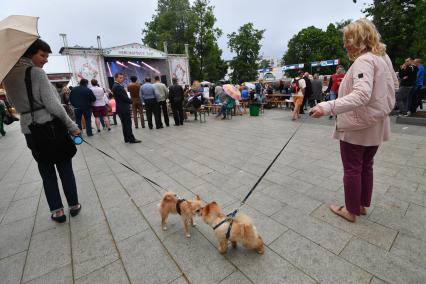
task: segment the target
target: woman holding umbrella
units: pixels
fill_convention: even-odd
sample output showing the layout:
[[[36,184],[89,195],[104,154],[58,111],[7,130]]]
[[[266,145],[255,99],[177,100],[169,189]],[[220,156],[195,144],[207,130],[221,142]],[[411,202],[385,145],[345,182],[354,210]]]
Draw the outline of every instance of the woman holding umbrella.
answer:
[[[5,71],[6,66],[2,61],[0,82],[4,77],[4,84],[8,97],[21,115],[21,131],[25,136],[27,144],[38,164],[38,168],[43,181],[44,190],[50,208],[52,220],[62,223],[66,220],[57,182],[56,169],[62,181],[62,185],[69,207],[71,216],[75,216],[79,213],[81,206],[78,201],[76,184],[72,166],[71,158],[56,162],[49,162],[40,153],[39,148],[35,148],[35,135],[30,128],[36,124],[43,125],[58,118],[72,135],[79,135],[80,131],[76,124],[70,119],[61,104],[57,92],[52,86],[42,68],[51,52],[49,45],[38,38],[37,27],[37,18],[20,16],[11,16],[0,23],[0,38],[4,44],[10,43],[9,50],[12,57],[20,52],[21,56],[11,69]],[[27,34],[27,38],[21,38],[21,42],[10,40],[5,40],[7,34],[11,35],[10,31],[19,29]],[[33,106],[30,105],[29,93],[26,91],[30,80],[32,88],[27,89],[32,90],[33,100]],[[20,51],[18,49],[23,46],[29,47]],[[10,32],[2,33],[6,27]],[[27,84],[23,82],[27,79]],[[75,150],[71,155],[75,154]]]

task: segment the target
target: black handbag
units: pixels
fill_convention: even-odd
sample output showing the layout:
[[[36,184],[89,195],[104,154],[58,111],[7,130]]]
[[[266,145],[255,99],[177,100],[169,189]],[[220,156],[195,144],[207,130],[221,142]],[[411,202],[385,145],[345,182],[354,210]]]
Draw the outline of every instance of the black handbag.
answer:
[[[32,91],[31,72],[31,67],[27,67],[25,74],[25,81],[28,97],[31,113],[32,123],[28,126],[31,132],[31,144],[29,146],[36,161],[56,163],[71,159],[76,153],[77,149],[71,138],[71,137],[65,125],[60,119],[55,116],[53,120],[43,123],[36,123],[34,120],[34,99]]]

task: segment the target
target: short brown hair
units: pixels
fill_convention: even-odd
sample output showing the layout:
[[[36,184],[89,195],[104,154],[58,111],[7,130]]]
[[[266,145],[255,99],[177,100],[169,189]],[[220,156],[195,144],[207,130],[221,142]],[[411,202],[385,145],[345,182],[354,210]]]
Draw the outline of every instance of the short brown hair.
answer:
[[[52,51],[49,45],[44,41],[40,39],[38,39],[33,43],[32,43],[28,49],[25,52],[23,56],[29,58],[38,53],[39,50],[44,51],[42,52],[52,53]]]
[[[123,75],[123,76],[125,75],[121,72],[117,72],[116,74],[115,72],[114,78],[118,78],[118,76]]]

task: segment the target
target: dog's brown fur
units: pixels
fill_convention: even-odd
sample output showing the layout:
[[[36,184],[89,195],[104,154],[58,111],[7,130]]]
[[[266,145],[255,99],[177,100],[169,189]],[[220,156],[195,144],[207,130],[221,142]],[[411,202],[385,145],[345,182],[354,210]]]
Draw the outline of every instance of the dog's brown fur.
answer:
[[[241,243],[245,247],[256,251],[261,254],[264,252],[264,244],[262,239],[258,233],[250,218],[246,215],[238,212],[234,219],[229,239],[235,249],[237,242]],[[201,209],[200,214],[204,222],[213,227],[215,226],[225,219],[225,215],[221,213],[219,205],[213,201]],[[225,222],[215,230],[215,234],[219,242],[219,252],[223,254],[227,253],[228,241],[226,238],[226,234],[229,226],[229,222]]]
[[[195,226],[195,224],[193,220],[193,216],[202,208],[202,202],[198,194],[195,199],[188,199],[184,201],[180,204],[181,213],[181,217],[185,232],[186,237],[190,238],[190,225]],[[178,214],[176,210],[176,205],[178,201],[178,198],[175,192],[166,192],[163,197],[159,205],[159,210],[161,217],[161,223],[163,230],[167,230],[166,222],[169,214]]]

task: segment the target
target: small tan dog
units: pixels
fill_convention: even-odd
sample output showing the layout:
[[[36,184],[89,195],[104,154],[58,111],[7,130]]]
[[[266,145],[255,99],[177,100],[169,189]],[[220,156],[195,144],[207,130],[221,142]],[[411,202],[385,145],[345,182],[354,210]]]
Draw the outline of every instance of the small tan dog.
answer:
[[[163,196],[161,201],[159,205],[159,210],[161,217],[162,230],[167,230],[166,222],[169,214],[180,214],[184,227],[186,237],[190,238],[190,225],[195,226],[195,224],[193,221],[193,216],[198,213],[202,207],[202,202],[198,194],[195,199],[189,199],[187,200],[183,199],[179,199],[176,193],[172,192],[166,192]]]
[[[228,245],[227,233],[228,235],[233,247],[236,248],[238,242],[248,249],[254,250],[261,254],[264,252],[264,244],[262,239],[258,233],[250,218],[246,215],[238,212],[237,214],[232,222],[231,230],[228,232],[231,222],[229,221],[222,222],[227,219],[225,214],[221,213],[219,205],[214,201],[201,208],[200,214],[204,222],[214,228],[215,234],[219,242],[219,252],[224,255],[227,251]]]

